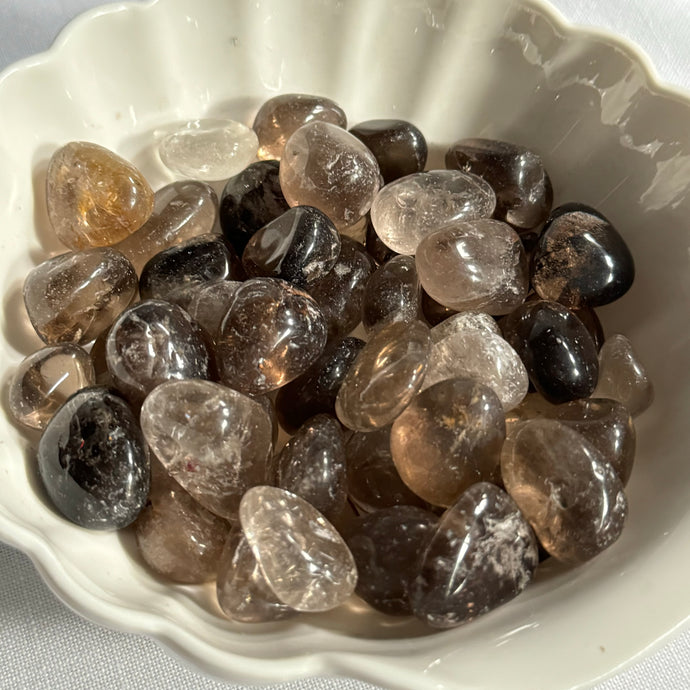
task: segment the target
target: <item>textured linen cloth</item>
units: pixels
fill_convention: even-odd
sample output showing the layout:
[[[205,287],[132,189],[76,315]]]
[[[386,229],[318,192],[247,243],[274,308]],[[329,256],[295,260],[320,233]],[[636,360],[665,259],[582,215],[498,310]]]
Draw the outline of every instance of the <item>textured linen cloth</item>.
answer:
[[[150,639],[108,630],[84,620],[60,603],[44,584],[28,558],[14,549],[0,544],[0,689],[63,690],[88,690],[138,688],[157,690],[180,688],[199,690],[241,690],[246,687],[212,680],[184,666]],[[572,23],[603,27],[630,39],[647,53],[662,80],[690,90],[690,0],[552,0],[552,4]],[[97,0],[0,0],[0,70],[17,60],[48,48],[63,25],[79,13],[101,3]],[[652,655],[597,686],[595,690],[687,690],[690,686],[690,629],[670,635],[670,640]],[[314,678],[269,687],[284,690],[371,690],[374,686],[344,678]]]

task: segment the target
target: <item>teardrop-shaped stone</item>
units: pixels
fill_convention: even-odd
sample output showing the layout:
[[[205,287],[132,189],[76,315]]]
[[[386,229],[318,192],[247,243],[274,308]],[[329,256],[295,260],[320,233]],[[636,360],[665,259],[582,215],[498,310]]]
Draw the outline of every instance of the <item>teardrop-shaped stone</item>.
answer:
[[[476,174],[488,182],[496,193],[496,209],[494,217],[507,222],[519,229],[530,229],[536,227],[545,221],[551,209],[553,194],[551,183],[540,158],[537,154],[522,146],[504,141],[478,138],[457,140],[449,149],[445,159],[446,167]]]
[[[628,291],[634,280],[635,271],[633,258],[623,238],[608,220],[597,211],[583,204],[569,204],[554,210],[541,235],[533,257],[532,280],[533,287],[542,298],[559,302],[570,308],[585,306],[597,307],[615,301]]]
[[[89,354],[78,346],[68,343],[42,348],[26,358],[20,363],[9,382],[8,403],[10,412],[19,423],[31,428],[44,429],[56,411],[70,396],[83,388],[95,385],[96,379],[94,368]]]
[[[473,328],[490,332],[500,336],[501,332],[500,328],[495,320],[489,315],[483,312],[471,311],[463,311],[450,316],[430,330],[430,335],[433,343],[437,343],[445,338],[466,328]]]
[[[208,118],[188,122],[176,131],[165,136],[159,143],[159,152],[161,160],[165,166],[179,177],[211,181],[224,180],[240,172],[255,159],[258,148],[258,140],[254,131],[242,123],[233,120]]]
[[[208,185],[200,181],[187,180],[172,183],[163,187],[156,192],[153,213],[139,229],[115,245],[116,249],[125,255],[132,263],[138,274],[149,259],[159,252],[170,247],[199,235],[211,233],[215,229],[218,218],[218,201],[215,191]]]
[[[238,288],[243,284],[239,281],[221,279],[200,284],[196,284],[177,292],[177,301],[200,327],[204,329],[211,340],[215,342],[217,338],[221,324],[228,310]]]
[[[280,181],[282,190],[290,206],[303,205],[314,206],[329,216],[338,229],[345,228],[359,221],[369,210],[380,185],[380,173],[375,157],[364,144],[339,126],[319,121],[312,121],[294,132],[286,142],[280,166]]]
[[[266,101],[258,111],[253,124],[253,128],[259,138],[259,158],[281,160],[286,142],[296,130],[307,123],[316,121],[325,122],[344,128],[346,124],[346,114],[333,100],[320,96],[293,93],[278,95]]]
[[[420,389],[427,369],[431,344],[428,327],[420,321],[408,323],[396,322],[380,328],[362,350],[343,381],[336,400],[336,413],[341,422],[349,428],[358,431],[369,431],[389,425],[410,402]]]
[[[142,226],[153,212],[154,194],[147,181],[134,166],[106,148],[87,142],[70,142],[56,151],[51,158],[47,171],[46,186],[46,196],[48,216],[59,240],[68,247],[76,250],[111,245],[120,241]]]
[[[94,387],[77,392],[58,410],[46,427],[38,446],[38,468],[41,479],[48,495],[59,512],[70,521],[89,529],[104,530],[119,529],[133,522],[145,505],[150,483],[149,461],[145,441],[133,412],[123,399],[104,388]]]
[[[584,324],[564,306],[556,302],[546,301],[535,301],[526,303],[507,316],[501,323],[504,336],[517,352],[525,365],[531,381],[535,388],[549,401],[556,404],[590,396],[596,386],[599,367],[596,347]]]
[[[235,516],[242,496],[250,487],[266,482],[266,463],[272,448],[272,432],[270,419],[261,404],[234,390],[213,382],[197,380],[168,381],[158,386],[145,400],[141,412],[141,424],[146,441],[171,476],[202,505],[215,514],[228,518]]]
[[[247,281],[238,289],[221,327],[217,350],[223,380],[229,385],[248,394],[262,394],[281,387],[306,371],[318,358],[324,350],[327,335],[326,324],[316,302],[305,292],[281,280],[269,278],[256,278]]]
[[[477,176],[453,170],[434,170],[412,174],[384,186],[375,197],[371,210],[371,219],[377,234],[384,244],[400,254],[414,255],[422,239],[433,232],[451,223],[458,221],[491,217],[496,203],[495,194],[489,185]]]
[[[324,352],[314,364],[303,374],[280,389],[276,397],[276,409],[281,426],[289,433],[293,433],[309,418],[320,413],[335,414],[335,402],[340,387],[350,367],[364,346],[364,341],[354,337],[346,337],[328,344]]]
[[[397,120],[376,119],[362,122],[352,127],[349,131],[366,145],[372,152],[376,158],[385,184],[404,176],[423,171],[426,163],[428,152],[427,143],[421,131],[411,123],[403,120]]]
[[[335,528],[316,509],[303,499],[279,488],[267,486],[257,486],[246,492],[240,504],[239,517],[245,535],[269,585],[280,601],[299,611],[322,611],[336,608],[350,597],[356,584],[357,572],[352,554]]]
[[[502,475],[506,488],[534,529],[540,542],[550,555],[566,563],[579,564],[592,558],[616,541],[621,533],[627,513],[627,502],[621,482],[613,468],[581,434],[559,422],[548,419],[535,419],[516,426],[507,437],[502,453],[501,465]]]
[[[155,573],[175,582],[191,584],[203,583],[214,578],[229,529],[228,523],[204,508],[171,477],[154,457],[151,461],[151,488],[146,506],[140,514],[134,525],[136,540],[140,555]]]
[[[328,519],[334,518],[342,511],[346,498],[346,471],[344,441],[340,425],[334,417],[326,414],[320,414],[311,418],[301,426],[270,464],[269,478],[273,484],[305,499]]]
[[[410,598],[414,614],[430,626],[437,628],[451,628],[470,621],[492,610],[517,596],[531,581],[538,562],[537,544],[533,531],[510,496],[493,484],[482,482],[471,486],[441,518],[436,531],[421,555],[420,573],[410,586]]]
[[[48,344],[71,342],[76,344],[89,342],[110,325],[120,312],[129,305],[136,293],[137,281],[136,274],[131,264],[122,254],[108,247],[102,247],[61,254],[45,261],[30,271],[25,280],[23,291],[24,302],[31,322],[40,338]]]
[[[362,322],[365,330],[369,333],[384,325],[398,321],[407,322],[423,320],[421,305],[421,288],[413,256],[400,255],[392,258],[377,269],[367,282],[362,301]]]
[[[158,300],[145,300],[134,305],[123,312],[110,329],[106,342],[106,362],[114,384],[134,404],[141,404],[145,396],[157,386],[165,381],[196,378],[208,378],[211,370],[211,360],[204,335],[199,327],[183,309],[176,305]]]
[[[651,405],[654,399],[654,390],[653,385],[646,371],[628,338],[620,334],[614,334],[607,339],[602,346],[599,355],[599,380],[593,395],[597,397],[604,397],[611,398],[620,402],[628,409],[633,417],[642,413]]]
[[[500,454],[505,435],[504,411],[500,401],[492,389],[471,379],[456,378],[441,381],[422,391],[398,417],[392,424],[390,441],[392,457],[402,479],[412,491],[434,505],[450,506],[457,500],[461,493],[478,481],[495,481],[499,475]]]
[[[419,557],[438,525],[438,517],[429,511],[414,506],[402,505],[388,508],[357,518],[349,532],[346,540],[356,562],[358,573],[356,593],[374,608],[390,615],[411,615],[412,611],[409,599],[410,584],[418,575]]]
[[[249,240],[242,256],[242,263],[248,276],[265,276],[283,279],[301,288],[305,288],[326,275],[334,266],[340,253],[341,245],[340,235],[328,216],[315,208],[307,206],[297,206],[287,211],[256,232]]]

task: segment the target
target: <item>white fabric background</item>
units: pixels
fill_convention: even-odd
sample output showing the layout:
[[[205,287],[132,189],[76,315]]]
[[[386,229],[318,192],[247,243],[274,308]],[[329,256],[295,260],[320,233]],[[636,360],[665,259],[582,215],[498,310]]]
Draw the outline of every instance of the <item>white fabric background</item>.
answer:
[[[123,688],[225,690],[241,690],[239,686],[214,681],[184,667],[149,639],[107,630],[85,621],[61,604],[42,582],[28,558],[10,547],[0,543],[0,689],[91,690]],[[690,89],[690,0],[551,0],[571,22],[608,28],[631,39],[647,52],[663,80]],[[0,70],[18,59],[46,49],[65,23],[83,10],[101,3],[97,0],[0,0]],[[671,636],[670,641],[654,654],[598,686],[595,690],[684,690],[690,688],[690,628]],[[286,690],[371,690],[372,686],[349,679],[311,679],[272,687]]]

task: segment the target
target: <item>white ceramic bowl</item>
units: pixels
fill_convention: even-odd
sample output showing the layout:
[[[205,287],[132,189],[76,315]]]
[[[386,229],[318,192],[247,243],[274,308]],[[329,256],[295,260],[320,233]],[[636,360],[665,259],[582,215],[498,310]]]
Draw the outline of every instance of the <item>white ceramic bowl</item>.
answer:
[[[236,681],[269,682],[313,674],[347,674],[391,688],[564,688],[589,683],[619,669],[687,619],[690,609],[685,593],[690,562],[690,423],[690,352],[688,238],[690,163],[690,97],[658,85],[641,55],[611,36],[572,29],[541,4],[492,0],[161,0],[150,4],[113,6],[87,14],[72,24],[51,51],[7,70],[0,80],[0,262],[4,299],[1,346],[5,385],[12,366],[40,344],[27,323],[20,296],[23,278],[30,268],[60,248],[49,232],[43,187],[47,161],[57,146],[74,139],[96,141],[134,160],[157,188],[168,179],[152,152],[156,133],[173,121],[227,115],[250,124],[256,107],[278,92],[309,92],[332,97],[346,109],[351,123],[374,117],[401,117],[415,121],[433,144],[432,165],[451,141],[464,136],[498,137],[530,146],[542,154],[555,186],[557,203],[576,199],[597,206],[620,228],[636,258],[639,276],[629,295],[601,312],[607,331],[628,333],[656,383],[657,402],[639,421],[639,458],[629,487],[630,519],[621,541],[591,563],[575,570],[546,565],[533,585],[516,600],[464,628],[428,635],[413,623],[382,618],[357,605],[329,614],[256,627],[235,625],[220,616],[211,588],[168,586],[149,574],[137,557],[131,534],[96,534],[68,524],[51,509],[38,485],[30,441],[8,421],[0,418],[0,537],[28,553],[58,596],[83,615],[112,627],[149,634],[205,671]]]

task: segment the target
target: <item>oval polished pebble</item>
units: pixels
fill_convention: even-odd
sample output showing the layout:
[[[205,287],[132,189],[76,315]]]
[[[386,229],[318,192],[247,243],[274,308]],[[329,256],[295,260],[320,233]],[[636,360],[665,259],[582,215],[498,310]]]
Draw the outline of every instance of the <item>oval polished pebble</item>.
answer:
[[[221,279],[193,285],[177,293],[178,302],[183,305],[185,310],[200,327],[204,329],[211,340],[215,342],[217,338],[221,324],[231,304],[237,290],[243,283],[239,281]]]
[[[87,343],[108,327],[123,309],[128,306],[136,294],[137,278],[131,263],[119,252],[107,247],[102,247],[61,254],[43,262],[29,272],[23,285],[23,298],[31,323],[41,339],[48,344],[65,343]]]
[[[272,425],[267,413],[261,404],[237,391],[213,382],[198,380],[181,380],[161,384],[146,397],[141,412],[141,427],[147,442],[168,473],[203,506],[217,515],[227,518],[235,517],[241,497],[250,487],[265,483],[267,460],[272,449]]]
[[[255,159],[258,148],[258,140],[254,131],[242,123],[228,119],[207,118],[190,121],[161,140],[158,149],[161,160],[168,169],[180,177],[210,181],[224,180],[240,172]]]
[[[415,493],[433,505],[450,506],[457,500],[461,493],[478,481],[495,481],[499,475],[500,454],[505,435],[504,410],[498,397],[492,389],[471,379],[456,378],[441,381],[422,391],[394,421],[391,430],[390,442],[392,458],[403,481]]]
[[[525,230],[537,227],[547,219],[553,200],[553,192],[551,184],[540,157],[532,151],[520,145],[498,140],[475,138],[458,140],[448,150],[445,160],[447,168],[461,170],[478,175],[488,182],[496,193],[496,208],[494,217],[507,222],[519,229]]]
[[[329,216],[339,230],[349,227],[359,221],[369,210],[380,185],[380,173],[375,157],[364,144],[339,126],[319,121],[313,121],[301,127],[290,136],[285,145],[280,167],[280,181],[282,190],[290,206],[303,205],[314,206]]]
[[[434,170],[412,174],[384,186],[375,197],[371,210],[371,219],[377,234],[382,242],[397,253],[413,255],[422,239],[436,230],[456,221],[490,218],[496,203],[495,194],[489,185],[480,178],[459,171],[443,170]]]
[[[112,245],[122,240],[142,226],[152,213],[154,205],[154,194],[147,181],[133,165],[106,148],[90,142],[70,142],[57,150],[52,156],[48,167],[46,181],[46,200],[49,219],[59,240],[68,247],[75,250]]]
[[[414,258],[406,255],[394,256],[379,267],[367,281],[362,300],[361,311],[362,323],[368,334],[384,325],[398,321],[407,322],[423,320],[421,305],[421,288]]]
[[[10,379],[8,393],[8,407],[14,419],[25,426],[36,429],[44,429],[56,411],[70,396],[83,388],[95,385],[96,375],[90,355],[80,347],[66,343],[40,349],[27,357],[20,363]]]
[[[260,229],[249,239],[242,256],[242,263],[248,276],[256,277],[261,276],[280,278],[304,289],[326,275],[335,265],[341,250],[341,241],[339,233],[329,218],[318,209],[308,206],[297,206],[289,210]]]
[[[517,233],[507,224],[497,220],[484,219],[455,223],[428,235],[419,243],[415,259],[420,281],[425,291],[438,302],[457,311],[476,310],[495,315],[507,314],[524,302],[529,287],[529,275],[526,255]]]
[[[326,414],[319,414],[311,418],[300,427],[270,464],[269,478],[273,484],[305,499],[328,519],[336,518],[342,510],[346,499],[346,470],[343,434],[340,425],[334,417]]]
[[[149,392],[163,382],[177,379],[208,378],[211,370],[211,359],[203,332],[185,311],[177,305],[158,300],[145,300],[134,305],[121,314],[111,328],[106,341],[106,363],[114,384],[133,404],[140,404]]]
[[[138,274],[149,259],[161,251],[199,235],[211,233],[215,230],[218,217],[218,200],[215,192],[209,185],[198,181],[186,180],[172,183],[161,188],[155,194],[153,213],[139,229],[114,246],[131,261]]]
[[[259,140],[259,158],[281,160],[287,140],[299,127],[314,121],[326,122],[344,128],[346,124],[346,115],[340,106],[328,98],[306,94],[292,93],[276,96],[266,101],[256,114],[253,126]]]
[[[266,393],[281,387],[306,371],[320,356],[326,344],[327,330],[324,318],[315,301],[305,292],[281,280],[269,278],[256,278],[247,281],[239,287],[221,326],[217,349],[219,364],[224,382],[242,392],[253,395]]]
[[[356,593],[374,608],[389,615],[412,615],[409,598],[410,583],[417,575],[420,556],[436,528],[439,518],[429,511],[413,506],[401,505],[384,509],[356,518],[346,540],[356,562],[358,573]]]
[[[559,302],[570,308],[602,306],[618,299],[632,286],[635,274],[634,260],[623,238],[608,220],[597,211],[583,204],[570,204],[563,208],[556,208],[543,230],[533,256],[532,283],[535,290],[542,298]]]
[[[437,628],[451,628],[470,621],[492,610],[517,596],[532,580],[538,561],[538,550],[534,533],[511,497],[492,483],[482,482],[470,487],[443,515],[425,550],[420,554],[421,566],[419,574],[410,586],[410,599],[414,614],[430,626]]]
[[[502,452],[501,465],[502,475],[506,488],[534,529],[540,542],[548,553],[560,561],[575,565],[591,559],[617,540],[621,533],[627,513],[627,503],[621,481],[612,467],[582,435],[558,421],[547,419],[535,419],[519,425],[508,435]]]
[[[464,311],[452,315],[435,326],[430,331],[432,342],[437,343],[445,338],[466,328],[473,328],[490,332],[495,334],[501,337],[501,331],[496,321],[489,315],[483,312],[471,311]]]
[[[550,301],[535,301],[526,303],[507,316],[500,324],[505,338],[517,352],[524,364],[534,387],[549,401],[556,404],[591,396],[597,383],[599,367],[597,350],[592,338],[583,323],[563,305]]]
[[[83,527],[98,530],[110,530],[125,527],[134,521],[145,505],[150,484],[150,471],[146,445],[135,415],[123,399],[103,387],[93,387],[77,392],[58,410],[46,427],[38,446],[38,471],[47,494],[60,513],[69,520]]]
[[[349,131],[367,146],[372,152],[376,158],[385,184],[404,176],[423,171],[426,163],[428,152],[427,143],[421,131],[413,124],[404,120],[386,119],[375,119],[362,122],[352,127]]]
[[[410,402],[420,389],[427,369],[431,344],[428,327],[420,321],[410,323],[396,322],[380,328],[362,350],[343,381],[336,399],[336,412],[339,419],[348,428],[358,431],[369,431],[389,425]]]
[[[277,415],[281,425],[288,433],[293,433],[311,417],[320,413],[335,414],[335,404],[338,391],[350,367],[366,343],[358,338],[348,336],[329,343],[321,356],[306,372],[280,389],[277,394],[275,402]]]
[[[576,310],[572,310],[575,314],[585,326],[592,337],[594,344],[599,352],[605,340],[605,336],[602,324],[594,308],[588,307],[583,307]]]
[[[267,486],[257,486],[247,491],[242,499],[239,512],[240,522],[247,540],[269,585],[280,601],[299,611],[322,611],[335,608],[346,601],[354,590],[358,573],[351,552],[338,532],[316,509],[303,499],[279,488]]]
[[[140,555],[152,570],[166,579],[181,583],[190,584],[204,583],[214,578],[229,529],[228,523],[204,508],[171,477],[154,457],[151,461],[151,487],[147,503],[134,524],[135,536]]]

